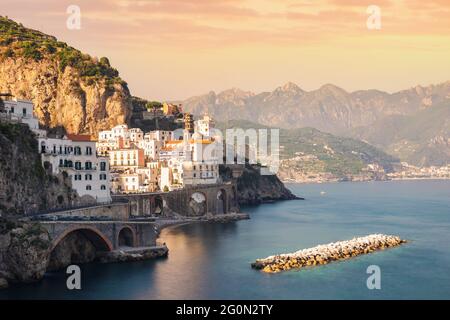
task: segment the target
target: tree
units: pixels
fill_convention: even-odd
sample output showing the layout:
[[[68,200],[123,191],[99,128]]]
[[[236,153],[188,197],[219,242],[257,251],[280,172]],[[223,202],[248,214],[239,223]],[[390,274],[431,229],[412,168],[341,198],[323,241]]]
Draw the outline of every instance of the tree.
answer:
[[[154,110],[158,109],[162,108],[163,104],[157,101],[150,101],[146,103],[146,107],[148,111],[156,111]]]
[[[169,189],[167,185],[165,187],[164,185],[163,191],[165,192],[169,192]]]
[[[106,57],[101,57],[100,59],[100,63],[108,66],[109,67],[110,67],[110,63],[108,58]]]

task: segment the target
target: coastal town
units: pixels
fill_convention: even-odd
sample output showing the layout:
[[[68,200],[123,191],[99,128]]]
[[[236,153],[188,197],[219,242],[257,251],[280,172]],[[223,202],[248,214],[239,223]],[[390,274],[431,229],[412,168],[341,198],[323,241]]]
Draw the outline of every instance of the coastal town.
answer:
[[[38,118],[34,115],[32,102],[15,98],[6,94],[2,98],[3,110],[0,115],[4,119],[27,124],[36,135],[43,166],[50,167],[53,174],[65,172],[71,177],[72,187],[85,203],[107,203],[112,201],[111,195],[177,191],[190,186],[213,185],[222,183],[218,168],[224,153],[224,145],[222,134],[215,127],[215,122],[208,114],[196,120],[190,113],[183,113],[180,105],[164,103],[143,113],[144,119],[168,119],[178,124],[179,128],[171,131],[158,129],[146,132],[139,128],[131,128],[124,124],[117,125],[108,130],[101,130],[97,136],[82,134],[49,134],[46,130],[40,129]],[[316,183],[346,181],[396,180],[407,179],[450,179],[450,165],[445,166],[417,167],[404,162],[399,163],[395,171],[387,173],[378,163],[368,164],[361,173],[339,178],[327,172],[310,172],[300,168],[293,171],[298,163],[307,164],[318,160],[312,155],[298,154],[296,158],[282,160],[279,175],[283,182]],[[286,175],[285,168],[290,169]]]
[[[207,115],[195,121],[192,115],[188,113],[182,114],[183,128],[172,131],[160,130],[145,132],[138,128],[130,128],[125,124],[117,125],[110,130],[100,131],[97,137],[80,134],[65,134],[61,136],[50,134],[39,128],[39,122],[33,113],[33,106],[31,102],[10,97],[4,101],[3,117],[17,122],[26,123],[38,138],[38,151],[41,155],[43,166],[51,168],[53,175],[65,172],[71,177],[72,187],[85,202],[107,203],[111,201],[111,194],[166,192],[182,189],[187,186],[206,185],[214,185],[222,182],[219,173],[219,157],[223,148],[220,135],[214,135],[214,120]],[[180,114],[179,107],[173,105],[165,104],[159,111],[161,117],[169,117]]]

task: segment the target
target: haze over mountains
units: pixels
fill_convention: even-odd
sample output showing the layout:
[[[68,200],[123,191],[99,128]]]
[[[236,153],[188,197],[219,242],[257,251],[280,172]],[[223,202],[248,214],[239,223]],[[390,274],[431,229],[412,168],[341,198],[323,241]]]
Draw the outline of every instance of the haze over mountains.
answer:
[[[190,98],[182,102],[184,110],[197,114],[207,112],[214,117],[224,120],[247,120],[269,126],[289,129],[307,127],[311,127],[330,133],[358,138],[381,148],[402,160],[418,165],[443,165],[450,162],[450,119],[449,115],[450,105],[450,81],[444,83],[425,87],[419,86],[391,94],[376,90],[365,90],[349,92],[331,84],[327,84],[314,91],[305,91],[293,83],[288,83],[272,91],[257,94],[233,88],[217,94],[213,92],[200,96]]]

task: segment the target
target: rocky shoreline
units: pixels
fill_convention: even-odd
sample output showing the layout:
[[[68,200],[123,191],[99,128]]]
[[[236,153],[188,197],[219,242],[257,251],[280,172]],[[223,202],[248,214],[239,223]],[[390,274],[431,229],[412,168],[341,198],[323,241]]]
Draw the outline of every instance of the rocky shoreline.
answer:
[[[355,238],[350,240],[321,245],[311,248],[300,250],[293,253],[283,254],[272,256],[262,259],[258,259],[251,264],[252,268],[261,270],[267,273],[276,273],[293,269],[298,269],[327,264],[334,261],[346,260],[360,255],[367,254],[377,251],[398,246],[407,242],[399,237],[395,236],[379,234],[373,234],[363,237]]]
[[[161,257],[166,257],[169,251],[166,245],[159,246],[152,247],[134,248],[124,248],[116,250],[109,252],[102,252],[97,254],[96,261],[103,263],[129,262],[146,260]]]

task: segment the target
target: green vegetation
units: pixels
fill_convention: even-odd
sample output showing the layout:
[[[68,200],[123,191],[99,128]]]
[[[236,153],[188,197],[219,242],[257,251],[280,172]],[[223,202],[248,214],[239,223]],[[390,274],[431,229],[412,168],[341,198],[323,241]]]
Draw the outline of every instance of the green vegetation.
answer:
[[[148,111],[153,111],[155,109],[159,109],[163,107],[163,104],[161,102],[155,101],[150,101],[148,102],[147,102],[145,106]]]
[[[125,84],[120,78],[118,71],[110,66],[109,58],[103,57],[98,60],[70,46],[63,42],[58,41],[55,37],[50,36],[38,31],[27,28],[5,17],[0,17],[0,46],[1,56],[3,59],[15,56],[36,61],[46,58],[52,60],[56,60],[60,71],[64,72],[67,67],[71,67],[77,70],[79,74],[88,84],[100,79],[106,79],[108,86],[117,83]]]
[[[302,159],[295,161],[295,168],[305,172],[316,173],[330,173],[339,177],[342,177],[349,174],[359,174],[369,163],[377,163],[383,167],[386,171],[391,171],[393,163],[398,162],[396,158],[387,154],[380,150],[364,142],[354,139],[336,136],[331,134],[325,133],[313,128],[301,128],[299,129],[280,129],[280,159],[287,159],[299,157]],[[244,120],[240,121],[231,121],[216,124],[219,129],[234,128],[240,128],[244,129],[253,128],[258,129],[267,127]]]

